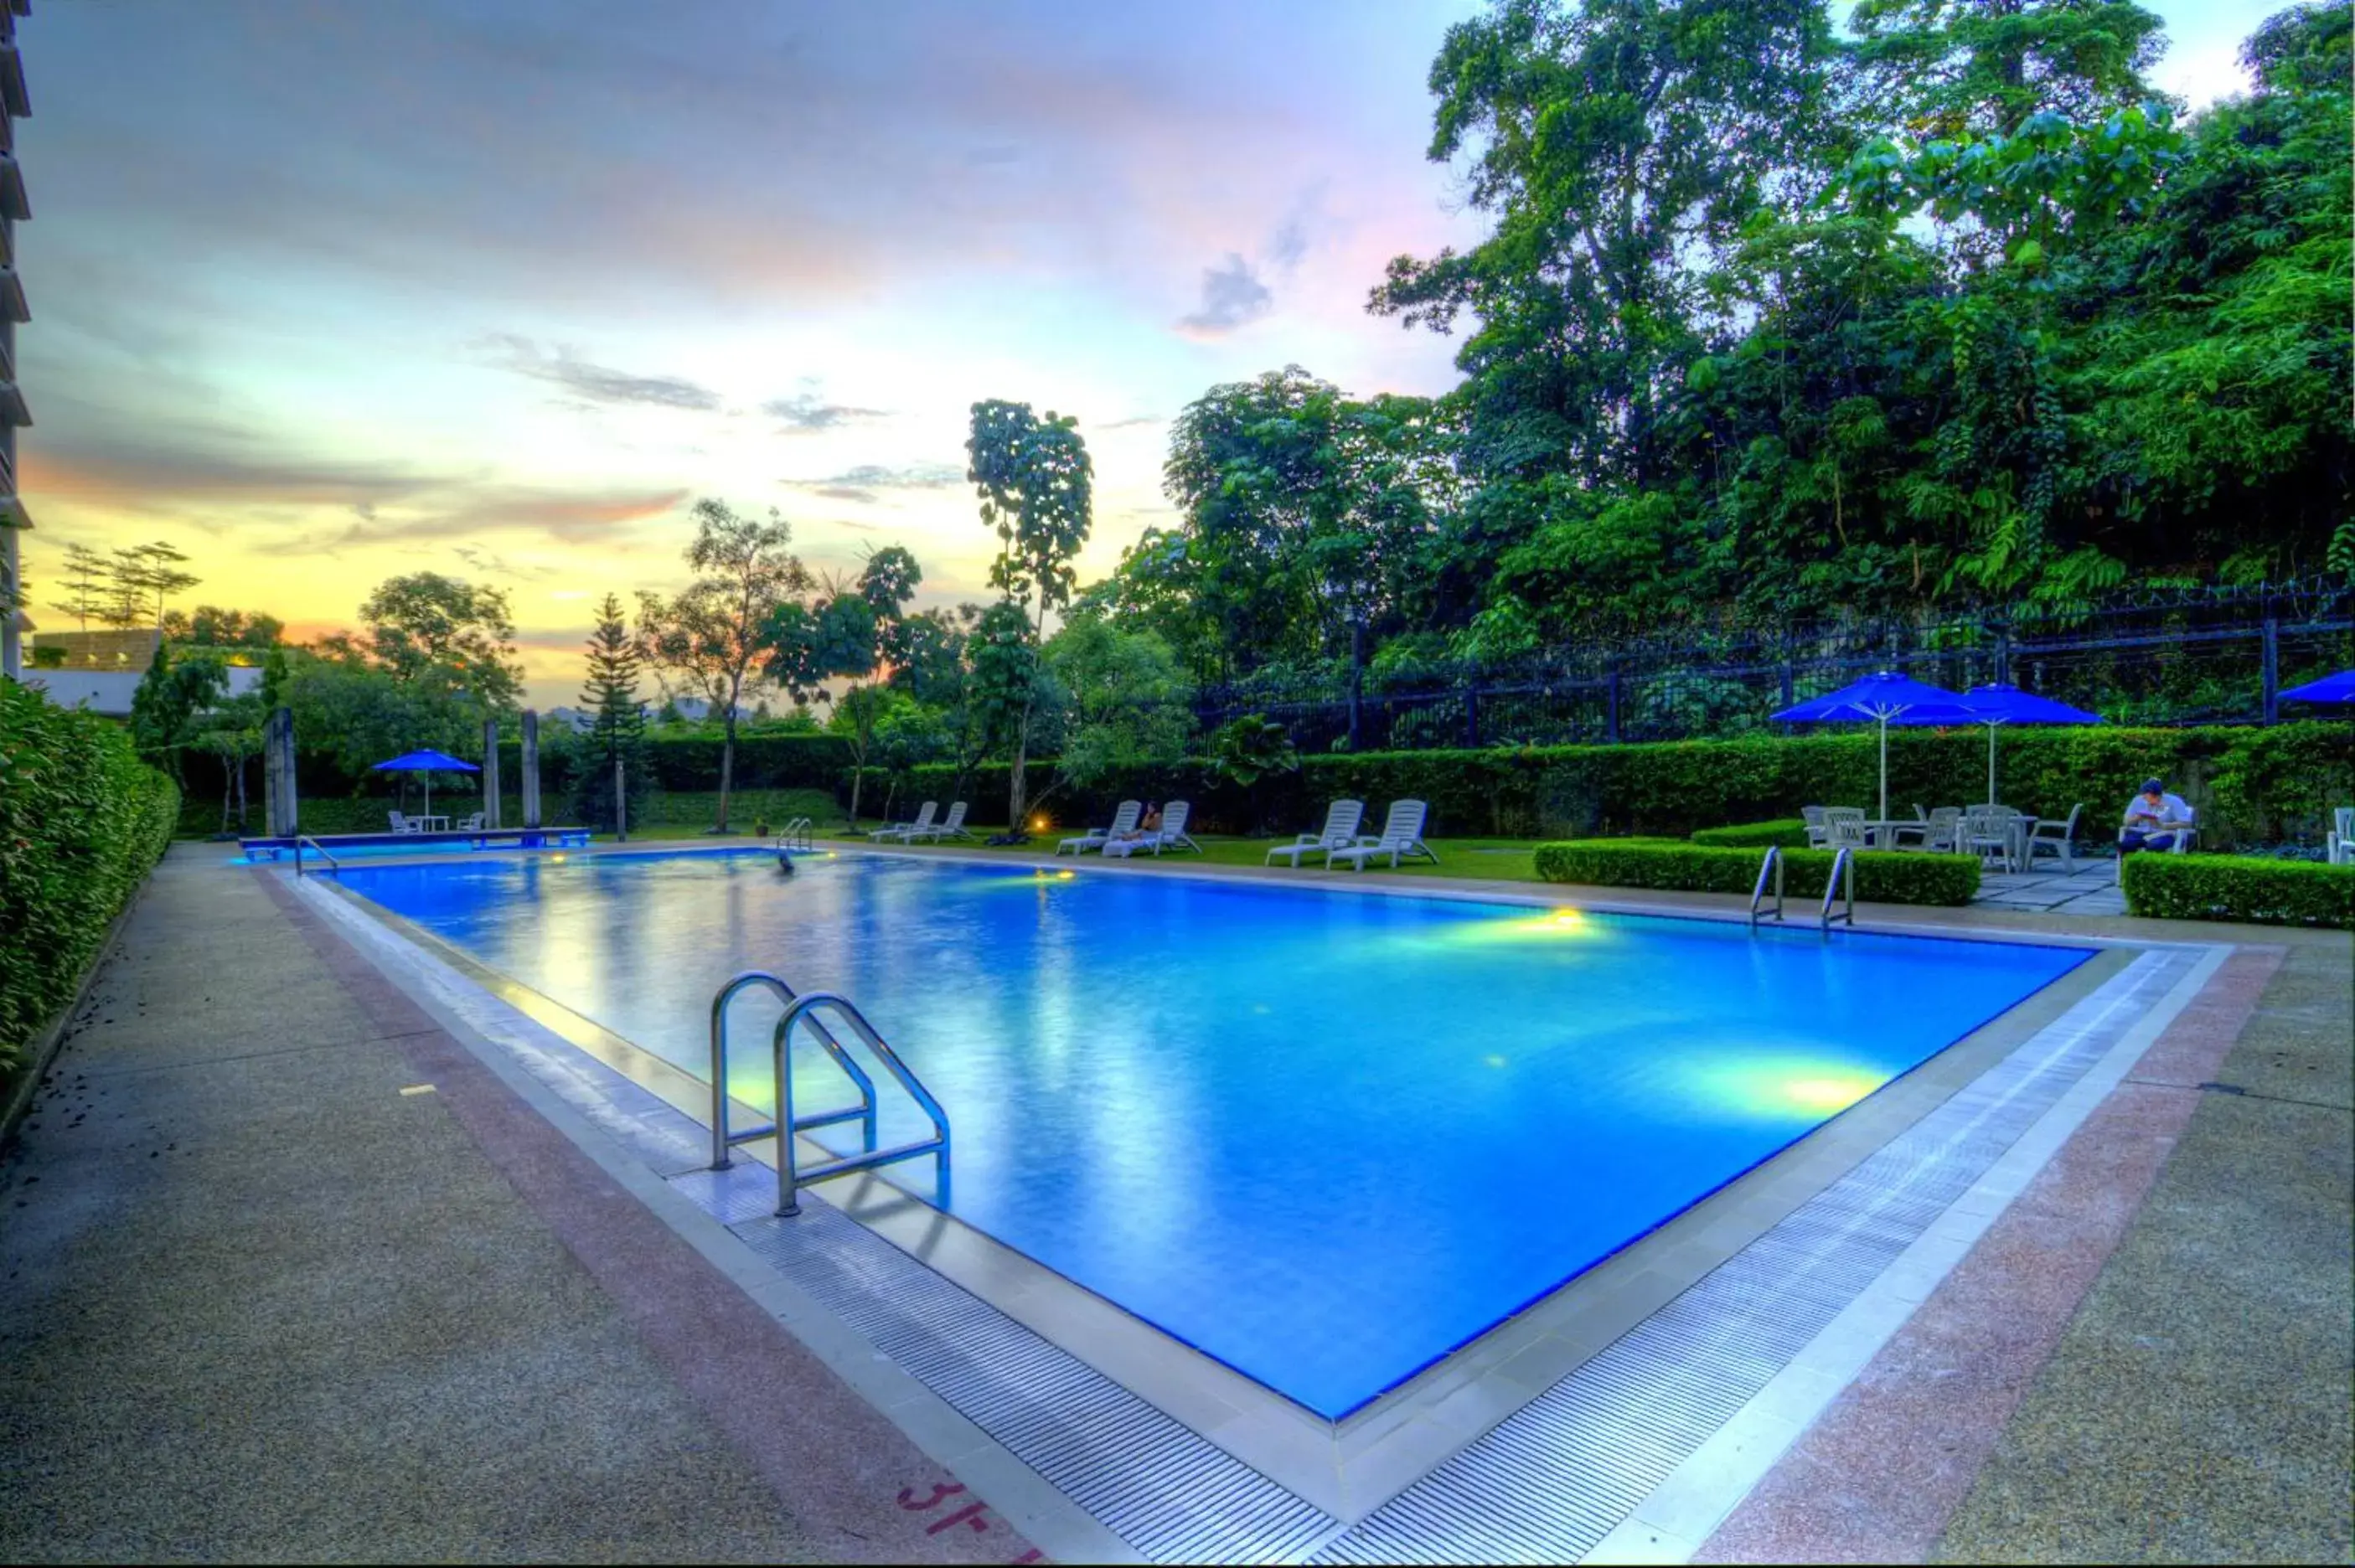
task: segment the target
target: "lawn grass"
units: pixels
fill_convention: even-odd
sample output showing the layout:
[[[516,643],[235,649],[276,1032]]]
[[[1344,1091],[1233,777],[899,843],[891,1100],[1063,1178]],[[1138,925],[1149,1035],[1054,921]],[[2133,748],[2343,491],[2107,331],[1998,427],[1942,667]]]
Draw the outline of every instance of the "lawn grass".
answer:
[[[1400,874],[1523,882],[1538,881],[1534,862],[1535,841],[1491,838],[1442,838],[1428,841],[1441,863],[1401,864]],[[1166,853],[1158,859],[1169,864],[1204,863],[1223,866],[1264,867],[1268,847],[1293,842],[1291,838],[1197,835],[1204,853]],[[943,845],[920,844],[908,847],[920,853],[934,850],[1001,855],[1022,860],[1053,859],[1060,833],[1040,834],[1027,845],[991,846],[982,842],[996,829],[975,828],[975,841]],[[731,810],[731,819],[746,831],[731,839],[714,839],[702,826],[663,822],[631,832],[631,842],[755,842],[749,831],[751,820]],[[820,831],[814,841],[822,848],[866,842],[866,830],[884,824],[868,821],[854,835],[844,830]],[[612,842],[611,834],[598,834],[595,842]],[[1289,869],[1281,863],[1267,870],[1280,874]],[[1374,869],[1389,871],[1386,863],[1374,862]],[[1310,859],[1305,868],[1315,869],[1319,863]]]

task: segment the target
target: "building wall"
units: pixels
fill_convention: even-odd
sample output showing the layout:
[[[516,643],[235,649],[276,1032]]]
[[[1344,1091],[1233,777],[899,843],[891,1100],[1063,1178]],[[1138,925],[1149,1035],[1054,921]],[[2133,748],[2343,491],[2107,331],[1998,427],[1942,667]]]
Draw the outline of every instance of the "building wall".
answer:
[[[43,692],[48,700],[62,707],[85,707],[104,716],[127,717],[143,674],[117,670],[65,670],[28,668],[22,673],[23,684]],[[259,668],[231,667],[227,670],[229,696],[240,696],[260,689],[264,672]]]

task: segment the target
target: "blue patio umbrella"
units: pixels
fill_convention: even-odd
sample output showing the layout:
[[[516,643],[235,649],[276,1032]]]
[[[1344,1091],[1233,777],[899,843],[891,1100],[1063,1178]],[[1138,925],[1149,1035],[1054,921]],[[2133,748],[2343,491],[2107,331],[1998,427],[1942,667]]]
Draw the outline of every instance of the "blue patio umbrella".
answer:
[[[1973,710],[1973,721],[1987,726],[1988,733],[1988,779],[1987,804],[1997,804],[1996,733],[2004,725],[2093,725],[2106,722],[2101,715],[2029,692],[2005,682],[1975,686],[1963,694],[1963,702]],[[1952,722],[1945,719],[1903,717],[1894,721],[1902,724],[1943,724]]]
[[[2355,706],[2355,669],[2337,673],[2297,686],[2282,690],[2277,694],[2279,698],[2319,705]]]
[[[1887,730],[1891,722],[1921,724],[1955,724],[1977,721],[1978,715],[1961,695],[1889,671],[1873,673],[1835,692],[1800,704],[1770,715],[1783,722],[1838,723],[1875,722],[1879,727],[1881,775],[1879,819],[1888,821],[1888,771]]]
[[[414,751],[372,766],[372,771],[420,772],[423,776],[425,808],[422,815],[431,816],[431,773],[437,770],[480,772],[479,767],[431,748]]]

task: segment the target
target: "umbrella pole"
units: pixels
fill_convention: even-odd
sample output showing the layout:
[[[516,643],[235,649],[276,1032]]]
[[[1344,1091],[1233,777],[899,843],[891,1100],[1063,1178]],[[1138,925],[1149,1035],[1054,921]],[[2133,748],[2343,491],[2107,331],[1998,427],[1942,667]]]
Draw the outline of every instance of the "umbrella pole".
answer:
[[[1879,820],[1884,822],[1889,820],[1887,794],[1888,778],[1888,730],[1890,715],[1884,711],[1880,716],[1880,804]]]
[[[1991,723],[1988,726],[1988,779],[1987,803],[1990,806],[1998,804],[1997,783],[1997,734],[1998,726]]]
[[[431,780],[430,770],[421,775],[423,791],[423,805],[421,815],[431,818]]]

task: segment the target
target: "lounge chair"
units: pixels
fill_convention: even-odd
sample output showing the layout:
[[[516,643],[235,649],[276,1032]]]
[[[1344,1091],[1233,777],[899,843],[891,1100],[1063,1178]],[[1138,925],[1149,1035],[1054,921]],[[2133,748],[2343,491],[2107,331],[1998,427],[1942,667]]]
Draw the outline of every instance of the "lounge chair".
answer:
[[[1060,854],[1068,850],[1076,856],[1092,848],[1101,850],[1113,840],[1134,833],[1143,809],[1139,800],[1130,800],[1120,802],[1111,825],[1105,829],[1092,829],[1085,835],[1060,840],[1055,853]]]
[[[1296,869],[1304,856],[1312,853],[1328,857],[1334,850],[1348,848],[1356,843],[1364,811],[1363,802],[1352,800],[1332,801],[1323,828],[1316,834],[1300,834],[1291,845],[1273,845],[1267,852],[1265,863],[1272,863],[1280,856],[1286,857]]]
[[[487,812],[484,811],[477,811],[453,823],[455,831],[465,832],[478,832],[485,831]]]
[[[2025,863],[2023,869],[2033,869],[2038,850],[2042,849],[2059,858],[2065,874],[2074,874],[2073,833],[2084,806],[2078,802],[2065,820],[2039,819],[2032,823],[2023,842]]]
[[[938,810],[937,802],[927,800],[922,803],[918,816],[912,822],[889,826],[869,832],[870,841],[880,842],[889,838],[909,842],[917,835],[930,832]]]
[[[1401,858],[1420,854],[1436,864],[1439,859],[1423,841],[1422,835],[1427,813],[1426,802],[1410,800],[1392,802],[1379,839],[1361,839],[1354,845],[1329,852],[1327,865],[1337,865],[1347,858],[1361,872],[1369,857],[1387,855],[1393,870],[1401,864]]]
[[[950,838],[970,840],[975,836],[964,827],[968,810],[968,803],[961,800],[952,803],[945,817],[929,827],[912,828],[903,836],[905,842],[913,842],[920,839],[928,839],[936,842]]]
[[[388,810],[388,816],[390,832],[400,834],[417,834],[424,832],[424,821],[421,818],[411,818],[398,810]]]
[[[1200,847],[1186,832],[1190,809],[1189,802],[1179,800],[1171,802],[1164,809],[1161,829],[1152,833],[1138,832],[1127,838],[1107,841],[1101,852],[1107,856],[1118,855],[1125,859],[1140,850],[1149,850],[1156,858],[1164,849],[1184,849],[1200,853]]]

